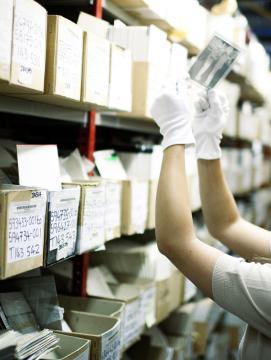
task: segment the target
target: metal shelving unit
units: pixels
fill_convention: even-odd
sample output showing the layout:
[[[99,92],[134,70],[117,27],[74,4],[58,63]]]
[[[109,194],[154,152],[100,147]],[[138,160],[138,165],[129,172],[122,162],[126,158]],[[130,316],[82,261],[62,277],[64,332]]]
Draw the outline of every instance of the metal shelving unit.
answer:
[[[159,129],[155,123],[152,119],[145,119],[126,117],[122,117],[115,113],[98,113],[96,117],[96,124],[97,126],[113,128],[123,130],[127,130],[146,133],[147,134],[159,134]]]
[[[51,119],[69,121],[79,123],[86,126],[88,119],[87,112],[81,110],[77,110],[63,107],[55,105],[47,104],[23,99],[0,95],[0,112],[5,113],[24,115]]]
[[[132,16],[122,9],[120,8],[116,5],[110,0],[104,0],[102,6],[103,6],[104,14],[120,20],[124,22],[124,23],[128,25],[132,25],[136,26],[137,25],[141,25],[139,20]]]

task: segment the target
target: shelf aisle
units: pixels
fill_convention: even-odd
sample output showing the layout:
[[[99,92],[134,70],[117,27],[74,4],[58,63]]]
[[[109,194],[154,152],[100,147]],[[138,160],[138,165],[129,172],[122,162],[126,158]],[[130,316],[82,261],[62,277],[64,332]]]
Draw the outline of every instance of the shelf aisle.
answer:
[[[227,313],[206,297],[158,251],[155,236],[155,200],[162,156],[159,129],[149,114],[151,100],[161,83],[159,77],[163,64],[172,65],[172,74],[168,68],[163,75],[164,82],[171,74],[176,80],[179,76],[179,62],[174,66],[174,47],[184,65],[201,51],[190,39],[182,39],[178,45],[169,42],[167,36],[173,29],[165,18],[158,17],[152,20],[160,27],[150,35],[149,21],[119,6],[112,0],[39,0],[46,9],[67,17],[66,21],[75,29],[74,19],[82,10],[88,13],[77,30],[81,35],[84,79],[78,80],[77,101],[70,96],[69,72],[65,68],[62,94],[44,95],[41,101],[7,95],[0,93],[0,116],[4,122],[0,142],[0,259],[0,330],[9,328],[11,322],[15,330],[32,331],[46,328],[53,329],[47,335],[53,342],[58,340],[61,348],[53,353],[54,358],[109,360],[157,360],[220,358],[219,351],[235,359],[244,324]],[[224,83],[231,98],[231,122],[222,143],[223,166],[241,215],[245,219],[270,230],[271,224],[268,217],[271,207],[271,142],[268,138],[271,128],[267,114],[268,99],[244,76],[232,71]],[[208,232],[203,220],[199,190],[199,180],[195,155],[191,146],[186,161],[190,202],[197,238],[227,254],[233,254]],[[22,174],[21,163],[24,159],[28,181],[36,172],[42,181],[50,173],[53,166],[57,169],[59,185],[46,190],[39,184],[30,188],[12,187]],[[29,117],[25,131],[44,145],[31,151],[38,151],[39,162],[21,155],[28,150],[23,142],[22,126],[16,126],[24,117]],[[128,35],[122,24],[112,29],[113,20],[119,20],[129,26],[142,26],[133,40],[144,39],[144,52],[137,43],[132,50],[119,45]],[[31,71],[23,64],[19,81],[15,88],[20,89],[20,81],[29,82]],[[13,323],[10,317],[18,299],[23,303],[23,310]],[[39,132],[35,138],[30,119],[37,123],[42,119],[43,128],[48,125],[48,130]],[[59,52],[68,64],[72,60],[70,43]],[[56,123],[61,132],[58,146],[44,144],[52,143]],[[93,102],[84,103],[82,97],[90,77],[89,89]],[[61,139],[73,136],[78,149],[60,143]],[[67,38],[72,32],[68,25],[64,28]],[[52,157],[43,157],[46,146],[48,152]],[[83,27],[91,28],[83,36]],[[3,178],[10,184],[6,186],[1,184]],[[97,53],[92,57],[93,43]],[[50,169],[42,177],[43,169]],[[85,70],[94,69],[91,75]],[[158,44],[152,42],[157,36]],[[148,2],[137,0],[144,5]],[[28,321],[22,322],[20,316]],[[180,35],[179,28],[175,34]]]

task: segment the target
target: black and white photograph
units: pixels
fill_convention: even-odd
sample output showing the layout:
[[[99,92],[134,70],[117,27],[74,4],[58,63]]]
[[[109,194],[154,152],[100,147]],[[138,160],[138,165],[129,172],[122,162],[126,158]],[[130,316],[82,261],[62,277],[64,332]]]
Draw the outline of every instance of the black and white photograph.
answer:
[[[211,40],[207,46],[201,53],[196,60],[192,66],[189,71],[190,76],[192,80],[207,88],[214,88],[218,83],[222,79],[226,76],[232,67],[239,54],[240,50],[229,43],[220,37],[215,35]]]

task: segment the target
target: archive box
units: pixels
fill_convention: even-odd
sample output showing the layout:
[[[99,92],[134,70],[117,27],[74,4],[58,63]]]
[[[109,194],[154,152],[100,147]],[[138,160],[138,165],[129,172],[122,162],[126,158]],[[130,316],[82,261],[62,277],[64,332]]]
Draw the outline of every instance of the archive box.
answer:
[[[102,299],[98,298],[90,297],[78,297],[59,295],[58,297],[60,306],[67,310],[71,310],[106,316],[113,317],[121,319],[124,311],[125,307],[124,303],[119,301]]]
[[[90,349],[91,343],[89,340],[73,337],[58,333],[55,333],[59,341],[58,347],[40,358],[42,360],[89,360],[90,356]]]
[[[111,317],[91,314],[75,311],[67,311],[65,317],[66,321],[73,331],[72,333],[64,333],[67,335],[83,338],[91,341],[91,359],[100,360],[120,359],[121,353],[121,324],[119,319]]]
[[[90,32],[84,32],[83,65],[82,84],[81,101],[84,103],[91,104],[98,108],[103,108],[108,106],[109,90],[110,62],[110,45],[109,41],[98,36]]]
[[[132,108],[132,62],[131,51],[122,48],[114,44],[111,44],[110,61],[110,70],[109,93],[109,100],[108,107],[116,110],[129,112]]]
[[[133,179],[129,180],[123,180],[122,201],[122,227],[121,232],[125,235],[131,235],[137,233],[142,233],[145,231],[147,223],[148,211],[149,184],[147,180],[140,180]]]
[[[158,187],[158,180],[150,180],[149,183],[149,193],[148,212],[147,225],[147,229],[154,229],[155,227],[155,212],[156,202],[156,198]]]
[[[118,301],[125,304],[124,314],[122,320],[122,334],[121,345],[123,351],[138,340],[144,328],[144,320],[141,311],[141,290],[138,286],[134,286],[130,284],[121,284],[117,283],[113,284],[108,284],[105,275],[101,272],[99,267],[97,268],[90,268],[88,273],[87,290],[87,294],[92,297],[96,297],[113,301]]]
[[[1,46],[0,53],[0,80],[8,82],[10,81],[11,57],[12,39],[13,14],[13,1],[9,0],[0,0],[0,42]]]
[[[67,188],[60,191],[54,191],[48,192],[48,207],[47,230],[47,240],[45,250],[45,263],[47,266],[55,263],[59,261],[75,255],[76,251],[77,230],[80,193],[80,187],[79,186],[72,188]]]
[[[46,73],[45,80],[45,94],[63,97],[74,100],[79,102],[81,97],[82,58],[83,56],[83,33],[78,25],[61,16],[55,15],[48,15],[47,47]]]
[[[81,191],[80,198],[79,216],[78,225],[77,250],[78,254],[94,249],[104,244],[105,238],[105,185],[103,180],[99,179],[97,179],[90,181],[79,181],[68,184],[64,184],[64,188],[80,186]]]
[[[13,25],[12,42],[10,84],[1,84],[0,91],[7,93],[42,93],[44,89],[45,61],[46,59],[46,40],[47,14],[46,10],[36,2],[32,0],[15,0],[13,1],[7,1],[9,5],[5,4],[5,14],[8,8],[11,3],[14,7]],[[10,14],[6,15],[4,25],[5,27],[4,34],[7,34],[7,40],[9,35],[9,28],[5,26],[9,24]],[[4,54],[1,45],[1,56],[5,55]],[[9,56],[7,51],[5,56]]]
[[[44,190],[13,185],[0,185],[0,279],[4,279],[36,268],[42,266],[43,262],[44,236],[47,196],[47,192]]]
[[[122,182],[119,180],[111,180],[107,179],[105,182],[105,241],[109,241],[113,239],[121,237],[121,222],[122,200]]]

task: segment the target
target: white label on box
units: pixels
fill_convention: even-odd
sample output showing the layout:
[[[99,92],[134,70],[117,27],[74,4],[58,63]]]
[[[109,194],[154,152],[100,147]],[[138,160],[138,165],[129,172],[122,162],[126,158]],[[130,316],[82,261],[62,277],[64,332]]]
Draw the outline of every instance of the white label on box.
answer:
[[[103,150],[97,151],[94,153],[95,163],[98,169],[99,173],[101,177],[110,179],[121,180],[127,179],[127,175],[122,163],[121,162],[118,156],[115,151],[110,149],[111,150]]]
[[[81,79],[82,65],[82,53],[83,37],[81,31],[74,31],[70,28],[64,25],[62,26],[60,25],[58,29],[58,40],[57,63],[57,84],[60,84],[61,90],[64,91],[64,95],[68,97],[80,99]]]
[[[136,232],[139,233],[144,233],[146,225],[148,208],[148,183],[146,182],[132,182],[132,194],[131,198],[132,206],[131,204],[132,210],[131,208],[132,216],[132,223]]]
[[[16,1],[15,12],[13,35],[13,50],[12,54],[14,62],[18,63],[20,66],[19,81],[24,84],[29,85],[32,80],[32,72],[34,67],[42,71],[45,66],[45,55],[46,47],[45,43],[46,35],[46,25],[45,21],[46,17],[44,14],[44,21],[41,21],[41,17],[33,16],[31,6],[26,6],[27,2],[23,1]]]
[[[101,355],[101,360],[111,360],[120,359],[121,353],[121,333],[120,322],[119,320],[117,327],[116,325],[113,329],[102,336]]]
[[[84,208],[83,225],[81,229],[80,240],[80,253],[94,248],[100,246],[104,244],[105,236],[105,188],[104,183],[96,187],[86,187],[85,191],[86,191]]]
[[[142,324],[140,316],[140,311],[141,305],[140,300],[137,300],[130,303],[125,306],[124,325],[124,341],[123,341],[125,348],[129,346],[133,341],[139,337],[142,330]]]
[[[106,207],[105,216],[106,238],[108,239],[112,239],[114,234],[114,229],[115,229],[121,225],[121,184],[119,183],[112,183],[108,182],[106,185]]]
[[[31,67],[27,67],[23,65],[19,65],[19,72],[18,79],[19,83],[26,85],[31,85],[32,82],[32,78],[33,72]]]
[[[144,316],[144,321],[148,327],[152,327],[155,323],[156,321],[155,314],[156,294],[156,290],[154,286],[150,288],[149,288],[143,292],[142,297],[142,309]]]
[[[0,44],[0,73],[9,73],[10,64],[11,60],[11,54],[12,32],[12,16],[13,8],[12,1],[8,0],[0,0],[0,15],[1,13],[0,28],[1,39]]]
[[[84,80],[87,82],[87,90],[86,88],[87,97],[98,104],[103,105],[107,105],[108,99],[109,84],[110,66],[110,44],[107,40],[99,38],[94,35],[89,33],[88,38],[87,69],[87,79]]]
[[[130,50],[125,50],[112,44],[111,57],[111,72],[110,76],[109,99],[109,107],[120,110],[127,111],[131,111],[131,104],[132,82],[132,59]]]
[[[32,198],[31,200],[11,203],[8,210],[8,222],[7,237],[8,241],[7,246],[7,262],[10,263],[39,256],[43,254],[44,229],[46,205],[46,197],[44,192],[37,191],[32,194],[40,194],[40,198]]]
[[[54,192],[50,193],[50,200],[49,209],[50,215],[49,234],[50,250],[54,250],[57,249],[57,261],[63,258],[70,256],[74,253],[75,249],[77,233],[77,223],[79,200],[80,193],[79,189],[69,189],[69,191],[65,190],[58,192]]]

